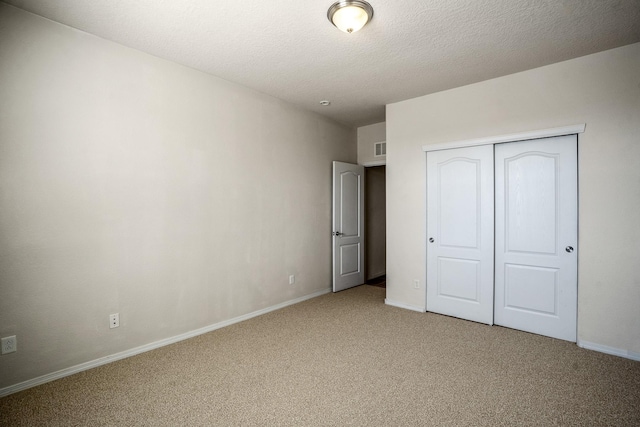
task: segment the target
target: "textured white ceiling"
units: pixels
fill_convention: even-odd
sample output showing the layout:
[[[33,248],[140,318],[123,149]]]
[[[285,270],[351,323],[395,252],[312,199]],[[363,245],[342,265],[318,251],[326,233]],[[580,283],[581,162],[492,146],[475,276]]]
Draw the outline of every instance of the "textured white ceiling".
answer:
[[[336,29],[326,18],[327,10],[334,0],[270,0],[266,1],[182,0],[5,0],[5,2],[50,19],[119,43],[211,74],[293,103],[351,126],[359,126],[383,121],[385,104],[415,97],[557,62],[640,41],[640,0],[369,0],[375,11],[374,19],[360,32],[348,35]],[[318,105],[324,98],[332,101],[328,108]]]

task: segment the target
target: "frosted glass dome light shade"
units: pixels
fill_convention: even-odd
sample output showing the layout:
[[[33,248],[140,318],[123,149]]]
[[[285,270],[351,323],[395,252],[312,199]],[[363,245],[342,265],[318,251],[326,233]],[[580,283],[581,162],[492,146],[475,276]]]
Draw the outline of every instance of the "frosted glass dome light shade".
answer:
[[[364,1],[354,0],[350,1],[339,1],[333,4],[329,9],[327,15],[329,19],[336,27],[345,32],[350,33],[356,32],[366,25],[370,21],[373,16],[373,9],[370,4]]]

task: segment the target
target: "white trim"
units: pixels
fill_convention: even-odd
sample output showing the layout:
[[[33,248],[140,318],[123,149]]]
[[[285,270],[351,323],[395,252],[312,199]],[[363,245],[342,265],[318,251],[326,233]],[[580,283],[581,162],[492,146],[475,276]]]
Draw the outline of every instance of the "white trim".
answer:
[[[568,126],[546,129],[532,131],[512,134],[493,136],[466,140],[424,145],[422,147],[424,152],[483,145],[487,145],[499,143],[519,141],[559,136],[582,133],[585,131],[586,123]]]
[[[611,347],[586,341],[578,340],[577,345],[582,348],[589,350],[597,351],[603,353],[607,354],[621,357],[629,359],[636,361],[640,361],[640,353],[635,352],[628,350]]]
[[[377,161],[372,161],[364,162],[360,163],[360,165],[366,167],[379,166],[386,165],[386,160],[375,160]]]
[[[391,306],[405,309],[419,312],[423,313],[426,312],[426,308],[424,307],[415,306],[402,303],[391,300],[387,298],[385,300],[385,304]]]
[[[329,293],[332,289],[328,288],[301,297],[243,315],[175,336],[137,347],[107,356],[83,363],[51,373],[47,374],[13,385],[5,387],[0,389],[0,397],[4,396],[81,372],[119,360],[146,352],[200,335],[237,323],[319,296]]]

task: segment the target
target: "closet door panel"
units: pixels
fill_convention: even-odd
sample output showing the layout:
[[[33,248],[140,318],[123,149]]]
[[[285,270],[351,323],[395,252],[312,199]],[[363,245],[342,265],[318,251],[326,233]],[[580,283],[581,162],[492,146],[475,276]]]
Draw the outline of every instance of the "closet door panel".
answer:
[[[427,311],[435,312],[489,324],[493,322],[493,146],[476,147],[427,152],[427,228],[428,232],[427,253]]]
[[[505,195],[506,234],[507,251],[512,252],[554,254],[557,247],[557,237],[558,209],[556,197],[558,159],[557,155],[527,152],[504,160],[504,172],[508,182],[505,188]]]
[[[576,342],[577,279],[577,136],[573,135],[520,142],[495,145],[495,199],[496,203],[495,272],[495,323],[503,326]]]

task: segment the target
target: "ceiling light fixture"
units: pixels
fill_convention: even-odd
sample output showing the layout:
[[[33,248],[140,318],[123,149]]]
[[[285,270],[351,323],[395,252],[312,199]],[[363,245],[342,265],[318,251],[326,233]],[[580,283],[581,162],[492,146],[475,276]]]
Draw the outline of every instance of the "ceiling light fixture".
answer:
[[[332,103],[328,100],[322,100],[321,102],[320,100],[320,105],[324,106],[328,106]]]
[[[358,31],[368,23],[373,18],[373,9],[371,5],[365,1],[357,0],[348,0],[346,1],[339,1],[333,4],[329,9],[327,15],[330,22],[344,32],[351,33]]]

